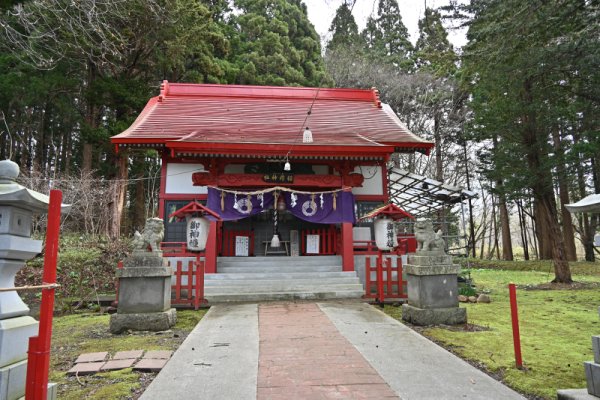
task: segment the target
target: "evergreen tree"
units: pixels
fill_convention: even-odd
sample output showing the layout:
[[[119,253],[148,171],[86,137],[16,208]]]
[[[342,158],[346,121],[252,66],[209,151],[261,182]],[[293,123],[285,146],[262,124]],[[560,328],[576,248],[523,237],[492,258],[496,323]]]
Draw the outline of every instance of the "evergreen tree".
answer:
[[[424,17],[419,20],[419,37],[416,43],[414,57],[417,68],[422,71],[428,71],[437,76],[444,77],[451,76],[456,72],[458,59],[453,47],[447,37],[447,33],[442,24],[441,15],[437,10],[426,8]]]
[[[319,38],[307,15],[306,6],[299,0],[286,1],[282,0],[235,0],[234,5],[242,14],[231,18],[231,25],[235,28],[231,33],[232,53],[229,59],[236,69],[232,74],[233,82],[242,84],[319,86],[328,82],[321,57]]]
[[[399,6],[396,0],[379,0],[377,14],[369,17],[367,24],[361,35],[365,43],[368,56],[373,59],[393,64],[405,71],[409,71],[413,69],[413,62],[411,58],[414,49],[409,39],[408,29],[403,24]]]
[[[559,222],[554,186],[557,181],[555,174],[562,161],[551,144],[555,129],[563,129],[577,133],[582,132],[583,123],[593,117],[593,109],[598,109],[597,85],[600,62],[598,41],[600,27],[592,21],[600,10],[599,3],[568,0],[559,3],[538,1],[522,2],[515,0],[479,0],[471,3],[467,10],[473,17],[469,24],[469,43],[465,51],[464,64],[468,82],[472,83],[474,120],[471,127],[480,141],[495,138],[497,145],[489,156],[491,164],[486,173],[491,181],[503,180],[506,197],[527,198],[529,192],[533,198],[535,219],[541,256],[545,254],[554,260],[555,281],[569,283],[571,279],[564,239]],[[582,107],[582,97],[587,106]]]
[[[338,8],[328,31],[333,35],[327,45],[327,51],[335,51],[340,49],[356,51],[358,46],[362,47],[357,25],[348,3],[345,0]]]

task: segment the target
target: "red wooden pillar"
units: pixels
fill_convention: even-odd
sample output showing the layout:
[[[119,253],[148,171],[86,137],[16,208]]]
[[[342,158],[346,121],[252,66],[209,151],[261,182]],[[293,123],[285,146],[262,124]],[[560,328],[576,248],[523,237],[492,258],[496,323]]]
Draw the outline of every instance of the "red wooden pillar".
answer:
[[[354,261],[353,242],[353,238],[352,223],[342,223],[342,253],[343,271],[354,271]]]
[[[205,273],[216,273],[217,249],[217,237],[218,221],[211,221],[210,224],[208,237],[206,245],[205,256]]]

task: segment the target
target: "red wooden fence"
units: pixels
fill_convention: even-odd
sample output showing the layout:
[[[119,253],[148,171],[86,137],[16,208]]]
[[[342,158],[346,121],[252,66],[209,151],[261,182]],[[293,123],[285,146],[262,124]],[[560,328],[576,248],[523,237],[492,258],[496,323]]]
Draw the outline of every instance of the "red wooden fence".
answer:
[[[338,233],[334,226],[326,229],[320,229],[302,230],[301,235],[301,249],[302,255],[334,255],[338,253]],[[308,254],[306,247],[306,235],[319,235],[319,254]]]
[[[402,258],[399,254],[395,258],[389,255],[385,255],[379,252],[376,257],[375,263],[373,263],[371,254],[366,256],[365,273],[365,298],[377,299],[382,304],[386,298],[407,298],[406,283],[402,276],[403,271],[402,262]],[[375,279],[372,278],[375,274]]]
[[[194,260],[190,260],[185,269],[182,261],[178,261],[174,269],[175,283],[172,287],[172,296],[175,296],[171,301],[172,305],[181,304],[193,305],[196,311],[202,303],[206,303],[204,296],[204,261],[201,261],[199,256]]]
[[[221,256],[235,256],[236,236],[244,236],[249,238],[249,256],[254,256],[254,232],[252,231],[232,230],[234,231],[224,231],[222,234],[223,238],[222,241]]]

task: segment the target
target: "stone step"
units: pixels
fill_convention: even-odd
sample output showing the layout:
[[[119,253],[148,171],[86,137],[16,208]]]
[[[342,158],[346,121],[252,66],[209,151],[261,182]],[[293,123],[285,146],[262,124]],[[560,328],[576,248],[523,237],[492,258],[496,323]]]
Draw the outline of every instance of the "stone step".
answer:
[[[358,284],[360,282],[357,276],[350,276],[336,277],[327,277],[315,279],[304,279],[300,278],[294,279],[233,279],[205,280],[205,287],[237,286],[250,286],[263,284],[276,285],[274,284],[299,285],[314,285],[337,284]]]
[[[250,262],[248,263],[257,262],[280,262],[282,261],[286,263],[309,263],[334,262],[341,263],[342,259],[341,256],[335,255],[328,256],[264,256],[242,257],[217,257],[217,263],[225,263],[230,262],[243,263]]]
[[[222,294],[206,295],[206,299],[211,303],[234,302],[276,301],[283,300],[313,300],[336,299],[348,299],[352,298],[357,299],[363,297],[364,291],[360,290],[321,291],[296,291],[253,293]]]
[[[227,286],[205,287],[205,296],[213,295],[226,294],[255,293],[296,292],[334,292],[352,290],[358,290],[362,291],[362,285],[354,283],[344,284],[305,285],[301,284],[277,283],[272,284],[268,283],[264,283],[248,286]]]
[[[217,266],[217,273],[272,273],[283,272],[287,273],[302,272],[342,272],[342,265],[316,265],[308,266],[293,264],[287,265],[258,265],[236,266]]]
[[[224,273],[220,272],[216,274],[205,274],[205,282],[212,280],[248,280],[291,279],[311,279],[334,278],[356,277],[356,273],[339,271],[334,272],[320,271],[303,272],[295,271],[291,272],[232,272]]]

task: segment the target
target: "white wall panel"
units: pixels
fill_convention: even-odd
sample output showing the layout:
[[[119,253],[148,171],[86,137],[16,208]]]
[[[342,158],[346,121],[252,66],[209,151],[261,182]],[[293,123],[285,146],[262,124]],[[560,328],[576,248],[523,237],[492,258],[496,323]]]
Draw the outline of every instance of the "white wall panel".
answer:
[[[203,186],[193,186],[192,178],[192,174],[196,172],[204,171],[204,168],[202,164],[174,163],[167,163],[165,194],[207,194],[207,187]]]

